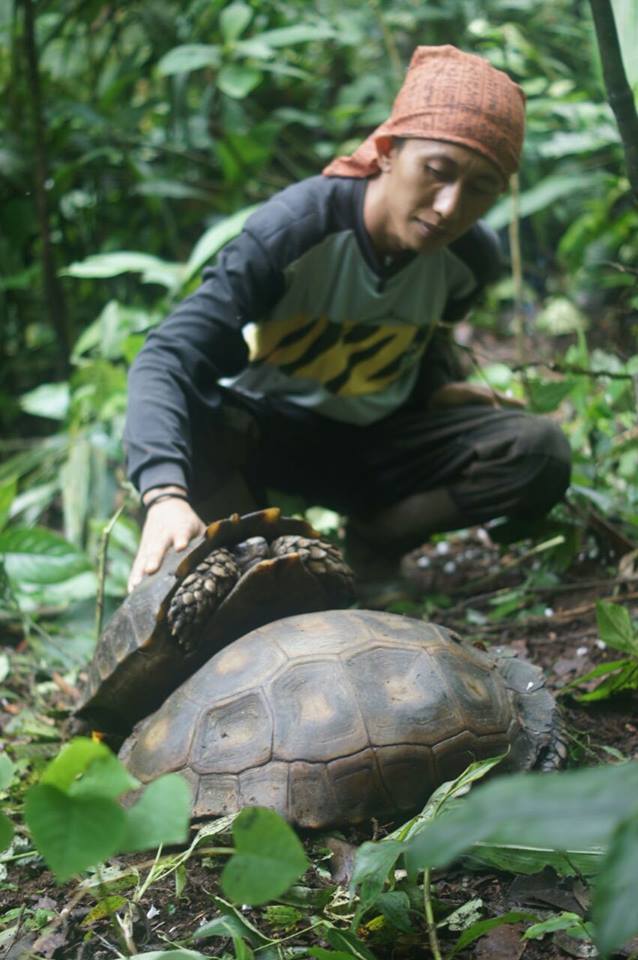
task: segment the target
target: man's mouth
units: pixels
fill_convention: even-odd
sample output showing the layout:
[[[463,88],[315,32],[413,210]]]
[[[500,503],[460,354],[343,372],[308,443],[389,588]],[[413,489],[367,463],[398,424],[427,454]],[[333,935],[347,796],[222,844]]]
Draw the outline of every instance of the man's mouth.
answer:
[[[424,235],[435,237],[439,239],[444,239],[448,238],[450,234],[449,231],[437,225],[416,217],[416,222]]]

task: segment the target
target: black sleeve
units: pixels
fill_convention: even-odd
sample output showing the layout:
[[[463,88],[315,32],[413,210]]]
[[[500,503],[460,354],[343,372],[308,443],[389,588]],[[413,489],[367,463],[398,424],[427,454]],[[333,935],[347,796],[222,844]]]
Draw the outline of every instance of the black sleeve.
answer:
[[[220,403],[217,378],[238,374],[247,362],[247,350],[241,331],[247,320],[257,318],[281,297],[284,275],[275,267],[261,244],[247,229],[222,251],[214,268],[205,271],[203,282],[197,292],[183,301],[159,327],[152,331],[132,367],[129,376],[129,399],[125,435],[129,477],[142,493],[154,486],[173,483],[189,488],[190,478],[192,417],[203,408],[214,410]]]
[[[443,323],[435,332],[424,355],[418,377],[410,401],[422,407],[427,404],[433,393],[446,383],[462,380],[465,376],[450,324],[457,322],[464,317],[481,296],[486,286],[497,281],[502,274],[502,259],[500,245],[496,233],[484,223],[479,221],[468,231],[450,245],[450,249],[470,268],[476,280],[476,286],[470,295],[462,299],[452,299],[447,302],[442,319]]]
[[[317,177],[298,183],[276,195],[248,219],[242,233],[221,252],[214,267],[207,269],[199,290],[180,304],[160,326],[151,332],[129,373],[129,402],[124,436],[130,478],[142,493],[154,486],[175,483],[189,488],[191,464],[191,424],[195,416],[214,411],[221,405],[217,379],[238,374],[245,367],[248,357],[242,329],[249,321],[257,322],[269,312],[285,292],[285,268],[326,233],[339,228],[338,214],[349,207],[343,196],[334,197],[339,189],[343,195],[348,186],[331,183],[327,178]]]

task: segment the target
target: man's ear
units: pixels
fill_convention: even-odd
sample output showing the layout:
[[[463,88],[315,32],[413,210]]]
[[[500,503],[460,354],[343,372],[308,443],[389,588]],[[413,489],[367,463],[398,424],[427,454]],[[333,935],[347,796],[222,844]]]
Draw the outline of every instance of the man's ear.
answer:
[[[393,146],[393,140],[392,136],[382,135],[375,138],[375,145],[377,153],[377,161],[379,168],[382,172],[389,172],[392,165],[392,158],[391,154]]]

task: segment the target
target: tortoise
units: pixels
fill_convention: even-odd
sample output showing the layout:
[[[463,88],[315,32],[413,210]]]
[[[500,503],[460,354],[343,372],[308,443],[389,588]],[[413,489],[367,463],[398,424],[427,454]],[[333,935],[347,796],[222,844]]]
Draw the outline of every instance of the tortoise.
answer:
[[[108,734],[128,734],[135,722],[160,707],[166,696],[221,647],[263,623],[291,614],[347,605],[353,601],[353,576],[337,547],[320,539],[318,534],[305,520],[283,517],[277,507],[241,516],[237,515],[211,523],[185,554],[170,550],[157,573],[145,578],[113,614],[96,647],[76,715]]]
[[[502,647],[490,655],[462,643],[459,637],[443,627],[400,615],[359,609],[335,610],[289,617],[260,627],[219,652],[173,694],[155,714],[142,721],[124,743],[119,755],[131,773],[144,784],[169,771],[181,772],[192,786],[194,817],[209,817],[231,813],[251,804],[273,808],[298,827],[319,828],[417,811],[437,786],[461,773],[470,762],[508,752],[507,766],[512,769],[556,766],[562,748],[555,700],[545,688],[542,671]]]

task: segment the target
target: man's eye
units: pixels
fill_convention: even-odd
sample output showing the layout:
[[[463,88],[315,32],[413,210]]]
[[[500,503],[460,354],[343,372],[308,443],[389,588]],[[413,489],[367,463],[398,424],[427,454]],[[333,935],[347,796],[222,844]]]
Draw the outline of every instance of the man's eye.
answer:
[[[433,177],[438,180],[444,180],[448,179],[447,175],[443,170],[426,164],[426,171]]]

